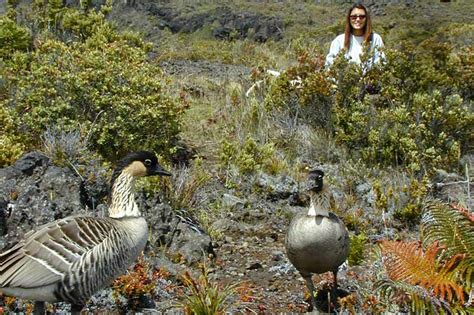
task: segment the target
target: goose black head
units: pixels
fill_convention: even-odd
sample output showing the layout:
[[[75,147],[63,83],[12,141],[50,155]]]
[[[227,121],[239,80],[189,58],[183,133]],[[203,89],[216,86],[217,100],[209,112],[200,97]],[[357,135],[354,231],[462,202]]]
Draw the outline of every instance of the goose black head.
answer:
[[[120,173],[127,172],[135,177],[152,176],[158,175],[161,176],[169,176],[172,174],[167,171],[159,164],[156,156],[153,152],[145,151],[139,151],[130,153],[125,157],[117,163],[117,165],[113,173],[112,182],[118,177]]]
[[[323,182],[324,172],[318,169],[314,169],[309,171],[308,178],[308,191],[317,192],[321,192],[323,188]]]

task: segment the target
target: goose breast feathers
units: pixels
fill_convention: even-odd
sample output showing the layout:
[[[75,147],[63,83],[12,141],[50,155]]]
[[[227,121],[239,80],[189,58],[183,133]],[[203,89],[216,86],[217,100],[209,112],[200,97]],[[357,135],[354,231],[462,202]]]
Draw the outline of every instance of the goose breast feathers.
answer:
[[[293,265],[301,272],[306,273],[321,273],[334,270],[346,260],[349,249],[349,239],[347,229],[341,220],[333,213],[329,213],[329,217],[319,216],[311,216],[304,214],[297,215],[292,221],[288,230],[286,241],[286,247],[288,256]]]

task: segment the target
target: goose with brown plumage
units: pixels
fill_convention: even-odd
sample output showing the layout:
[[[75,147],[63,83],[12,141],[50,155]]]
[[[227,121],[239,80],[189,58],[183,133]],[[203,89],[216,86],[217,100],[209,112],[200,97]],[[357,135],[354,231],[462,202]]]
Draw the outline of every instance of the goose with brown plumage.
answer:
[[[313,170],[309,172],[307,185],[310,196],[310,207],[307,213],[298,214],[292,220],[287,231],[286,244],[287,255],[290,261],[300,273],[305,280],[311,295],[311,303],[316,310],[316,301],[314,295],[314,286],[311,275],[315,273],[319,274],[331,271],[334,275],[334,290],[337,286],[337,275],[338,267],[347,259],[349,252],[349,237],[348,232],[343,222],[334,214],[329,212],[330,206],[330,196],[326,188],[323,184],[324,171],[319,170]]]
[[[154,153],[145,151],[130,153],[117,164],[112,176],[111,185],[111,200],[108,217],[72,216],[52,222],[26,234],[16,245],[0,254],[0,293],[36,301],[35,313],[44,313],[44,302],[57,302],[62,301],[71,303],[72,312],[80,311],[92,294],[108,285],[131,265],[143,250],[148,238],[148,228],[146,220],[142,217],[134,198],[134,186],[136,178],[155,175],[166,176],[171,175],[160,166]]]

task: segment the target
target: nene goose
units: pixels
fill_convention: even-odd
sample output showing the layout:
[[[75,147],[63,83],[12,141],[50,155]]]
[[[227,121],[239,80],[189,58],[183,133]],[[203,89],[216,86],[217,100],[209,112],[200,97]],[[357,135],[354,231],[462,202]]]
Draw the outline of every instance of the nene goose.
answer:
[[[72,216],[52,222],[26,234],[16,245],[0,254],[0,292],[5,294],[36,301],[34,313],[44,313],[44,301],[51,302],[63,301],[71,303],[71,312],[77,312],[81,310],[90,296],[107,285],[124,271],[137,257],[144,248],[148,237],[148,229],[146,221],[141,215],[134,198],[134,184],[137,177],[158,175],[171,176],[158,163],[155,154],[144,151],[129,154],[117,164],[112,176],[109,212],[109,217]]]
[[[310,207],[307,214],[298,214],[292,220],[287,231],[286,244],[286,249],[288,257],[290,261],[300,273],[305,280],[311,296],[311,301],[313,309],[317,309],[314,294],[314,285],[311,277],[313,273],[323,273],[328,271],[332,271],[334,275],[334,289],[337,289],[337,275],[338,267],[346,260],[349,250],[349,239],[347,229],[341,220],[334,214],[329,212],[329,195],[326,188],[323,185],[323,179],[324,173],[320,170],[311,170],[308,176],[308,189],[310,196]]]

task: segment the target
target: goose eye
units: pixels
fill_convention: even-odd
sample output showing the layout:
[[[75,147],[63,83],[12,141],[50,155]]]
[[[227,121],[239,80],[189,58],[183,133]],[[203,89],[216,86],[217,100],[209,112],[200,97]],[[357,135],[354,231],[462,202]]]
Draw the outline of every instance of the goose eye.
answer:
[[[144,162],[145,166],[148,166],[146,167],[151,166],[152,163],[150,159],[146,159]]]

